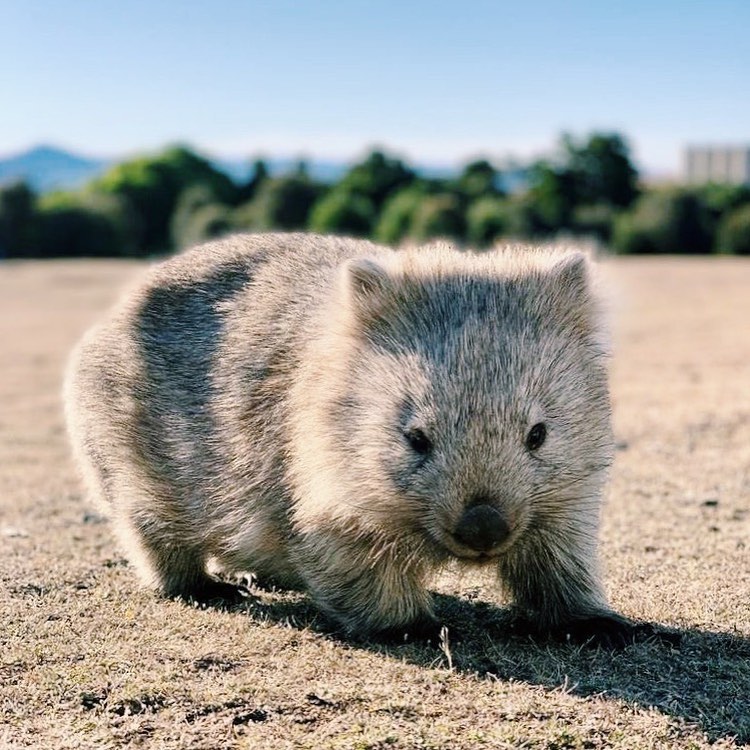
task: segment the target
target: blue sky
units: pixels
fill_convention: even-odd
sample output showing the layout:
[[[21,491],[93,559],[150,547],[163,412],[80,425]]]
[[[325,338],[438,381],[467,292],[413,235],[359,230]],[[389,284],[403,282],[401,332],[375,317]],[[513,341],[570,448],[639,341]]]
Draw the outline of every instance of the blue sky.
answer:
[[[603,0],[506,2],[421,0],[228,1],[156,0],[0,0],[0,154],[8,154],[43,141],[101,157],[155,149],[169,142],[186,142],[214,154],[353,158],[377,143],[418,161],[451,164],[481,154],[497,158],[513,155],[523,158],[550,150],[561,130],[582,134],[594,129],[620,130],[628,136],[639,163],[651,172],[678,172],[682,145],[688,142],[750,142],[750,4],[749,0],[607,2]]]

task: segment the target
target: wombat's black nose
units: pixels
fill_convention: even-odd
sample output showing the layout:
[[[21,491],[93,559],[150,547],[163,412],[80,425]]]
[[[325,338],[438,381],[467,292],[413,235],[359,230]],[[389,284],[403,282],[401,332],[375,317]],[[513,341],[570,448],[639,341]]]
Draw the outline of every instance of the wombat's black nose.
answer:
[[[462,544],[476,551],[485,552],[496,546],[506,539],[510,531],[508,523],[498,509],[486,504],[480,504],[467,508],[454,531],[454,537]]]

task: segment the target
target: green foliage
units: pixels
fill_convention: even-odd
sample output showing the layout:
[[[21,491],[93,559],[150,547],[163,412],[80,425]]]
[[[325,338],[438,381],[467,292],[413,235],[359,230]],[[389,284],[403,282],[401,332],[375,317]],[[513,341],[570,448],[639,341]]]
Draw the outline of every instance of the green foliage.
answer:
[[[7,257],[24,257],[32,254],[35,211],[35,195],[25,183],[16,183],[0,189],[0,258]]]
[[[469,202],[484,197],[496,197],[502,195],[497,186],[499,178],[499,172],[486,160],[477,160],[466,165],[456,183],[456,190]]]
[[[507,201],[502,199],[490,196],[477,198],[470,206],[467,213],[467,241],[470,246],[478,248],[484,248],[489,247],[509,231],[510,221]]]
[[[557,162],[541,161],[531,167],[529,197],[533,206],[534,232],[549,235],[562,230],[573,232],[593,233],[605,239],[611,235],[611,221],[616,209],[630,206],[638,194],[637,171],[631,162],[627,145],[620,135],[594,133],[580,143],[567,136],[562,139],[561,156]]]
[[[522,194],[512,195],[504,203],[502,207],[507,223],[506,235],[516,240],[525,240],[537,238],[547,233],[548,229],[540,217],[531,192]]]
[[[265,161],[261,159],[258,159],[253,162],[251,175],[245,184],[238,187],[236,194],[236,202],[239,204],[248,202],[255,197],[261,185],[269,179],[269,171]]]
[[[620,134],[593,133],[581,143],[566,135],[562,140],[565,157],[565,169],[573,176],[575,204],[607,204],[618,207],[629,207],[638,195],[638,174],[630,159],[629,147]]]
[[[455,195],[447,193],[426,196],[418,205],[412,220],[409,235],[410,239],[419,242],[434,238],[444,238],[459,241],[464,240],[466,229],[465,217],[459,198]]]
[[[530,202],[534,205],[535,229],[546,234],[550,234],[560,230],[570,228],[573,212],[577,198],[577,185],[575,176],[569,169],[557,167],[547,162],[537,162],[530,171],[531,185],[529,192]]]
[[[745,255],[750,255],[750,202],[726,213],[720,224],[718,232],[718,249],[722,252]]]
[[[307,226],[312,207],[324,191],[321,186],[313,182],[307,176],[289,175],[282,177],[267,179],[261,185],[255,198],[250,202],[236,209],[234,221],[237,227],[256,230],[267,230],[274,229],[291,230],[302,229]]]
[[[412,183],[416,177],[415,173],[398,159],[390,157],[379,151],[373,151],[363,162],[354,166],[343,178],[339,185],[342,190],[353,193],[357,193],[366,197],[371,201],[376,211],[380,210],[387,198],[396,191]]]
[[[575,234],[594,237],[607,244],[610,240],[617,211],[611,205],[603,203],[577,206],[573,211],[572,220],[572,227]]]
[[[717,217],[744,205],[750,203],[750,185],[732,185],[711,183],[700,188],[697,191],[702,201],[709,210]]]
[[[374,230],[374,238],[379,242],[387,244],[399,244],[408,234],[418,208],[425,197],[427,191],[423,185],[416,184],[398,191],[389,198],[384,205]]]
[[[319,233],[329,233],[353,236],[367,236],[371,230],[375,213],[372,203],[368,197],[339,188],[330,192],[315,204],[310,216],[309,229]]]
[[[612,244],[618,252],[642,254],[649,253],[692,254],[710,252],[712,247],[712,222],[710,213],[694,191],[669,189],[647,192],[639,199],[631,210],[620,215],[615,222]]]
[[[323,185],[312,180],[304,161],[284,176],[271,177],[265,161],[255,161],[250,179],[238,186],[201,157],[184,148],[171,148],[156,156],[131,160],[116,166],[81,191],[36,197],[21,185],[0,188],[0,257],[46,257],[68,255],[137,255],[161,253],[195,244],[234,230],[303,230],[371,237],[387,245],[443,237],[483,249],[502,239],[541,239],[560,233],[593,236],[624,253],[704,253],[713,250],[746,254],[747,209],[750,204],[750,186],[709,185],[693,189],[647,189],[639,196],[636,172],[625,140],[619,134],[593,133],[582,139],[562,137],[556,159],[536,162],[526,170],[527,186],[506,196],[499,188],[500,174],[488,160],[470,161],[455,178],[421,179],[409,165],[377,150],[352,167],[336,185]]]
[[[163,252],[170,247],[170,221],[180,195],[187,187],[199,183],[207,184],[221,202],[232,203],[236,198],[236,188],[228,177],[214,168],[204,159],[182,147],[173,147],[156,157],[142,158],[118,164],[91,185],[93,191],[120,197],[128,201],[141,220],[140,244],[144,252]]]
[[[69,257],[73,256],[94,257],[131,256],[136,254],[138,247],[136,241],[137,226],[128,204],[118,196],[98,193],[59,193],[45,196],[39,201],[34,230],[34,257]]]
[[[212,189],[207,184],[197,184],[185,189],[179,197],[170,222],[170,234],[172,246],[179,249],[184,248],[226,232],[231,227],[231,215],[229,207],[219,203]],[[226,226],[219,226],[223,222]]]

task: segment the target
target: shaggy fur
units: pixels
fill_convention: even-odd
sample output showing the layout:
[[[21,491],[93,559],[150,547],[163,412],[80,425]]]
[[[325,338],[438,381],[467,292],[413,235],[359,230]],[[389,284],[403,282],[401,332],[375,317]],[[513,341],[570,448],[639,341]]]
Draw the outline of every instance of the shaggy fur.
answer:
[[[558,632],[582,625],[584,634],[627,627],[607,606],[597,570],[596,543],[600,497],[612,451],[605,345],[584,254],[511,247],[470,255],[441,245],[398,252],[363,241],[304,235],[240,235],[199,247],[154,267],[102,324],[89,331],[73,354],[66,382],[67,418],[74,448],[90,492],[109,510],[128,555],[144,579],[169,596],[207,598],[227,592],[205,570],[210,558],[227,571],[251,571],[282,586],[305,586],[320,608],[350,632],[372,634],[431,622],[428,576],[448,560],[495,565],[501,582],[540,628]],[[494,514],[502,519],[497,539],[484,545],[460,542],[457,527]],[[542,423],[547,439],[533,450],[527,444],[532,426]],[[415,449],[414,431],[429,441]],[[479,505],[484,516],[465,515]]]

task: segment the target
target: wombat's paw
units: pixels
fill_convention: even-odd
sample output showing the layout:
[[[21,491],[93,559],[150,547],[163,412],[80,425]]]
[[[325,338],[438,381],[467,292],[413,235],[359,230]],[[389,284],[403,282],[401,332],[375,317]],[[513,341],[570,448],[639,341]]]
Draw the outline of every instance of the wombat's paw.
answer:
[[[657,630],[651,623],[635,623],[615,614],[609,615],[598,615],[571,621],[561,626],[554,634],[556,639],[568,642],[615,650],[624,648],[635,643],[648,641],[657,642],[675,647],[680,645],[680,634]]]
[[[220,608],[230,608],[242,603],[250,594],[244,587],[224,581],[209,578],[197,586],[192,587],[189,591],[179,595],[179,597],[200,605],[210,606]]]
[[[420,616],[408,624],[382,629],[370,634],[370,639],[389,644],[424,643],[436,647],[440,646],[442,625],[438,620],[431,615],[425,614]]]

